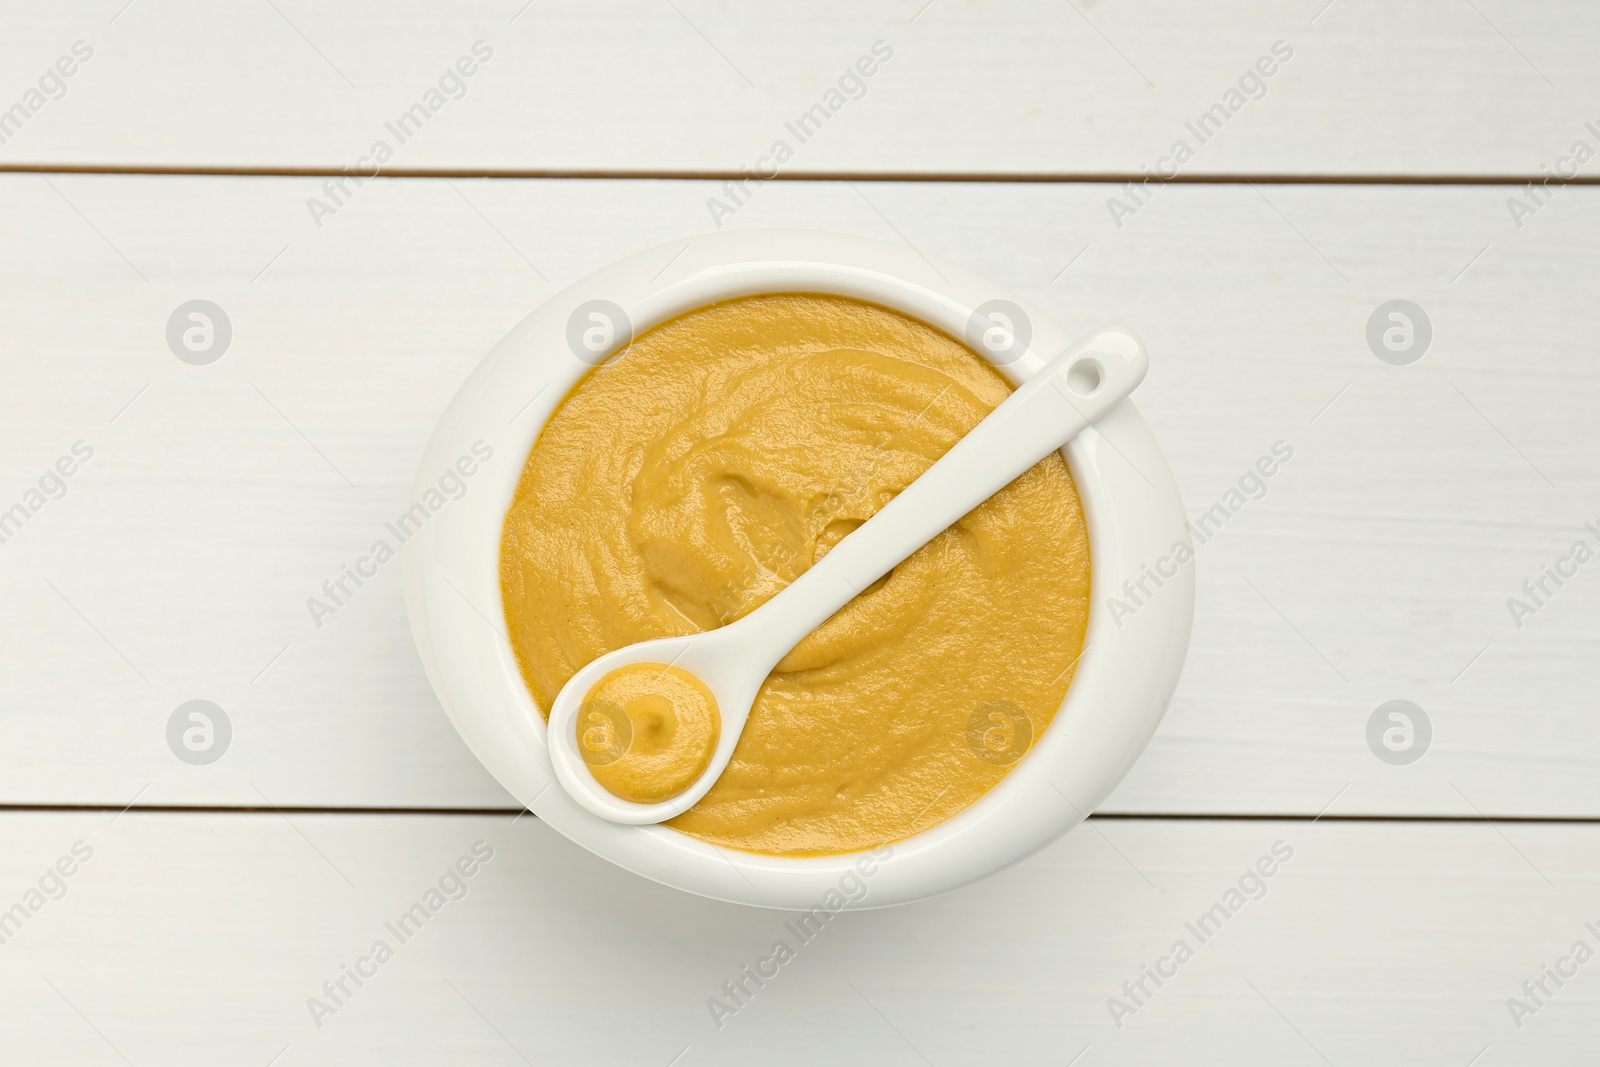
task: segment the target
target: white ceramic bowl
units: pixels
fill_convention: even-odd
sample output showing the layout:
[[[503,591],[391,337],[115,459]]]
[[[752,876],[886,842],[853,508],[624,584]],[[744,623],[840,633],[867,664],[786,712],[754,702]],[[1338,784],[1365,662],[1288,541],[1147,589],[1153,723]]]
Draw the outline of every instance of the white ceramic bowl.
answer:
[[[814,231],[746,231],[701,236],[639,253],[573,284],[527,316],[478,366],[447,407],[423,455],[413,495],[427,514],[405,547],[406,599],[414,636],[431,682],[459,734],[500,783],[544,821],[580,845],[630,871],[696,894],[756,906],[804,910],[849,898],[853,907],[877,907],[925,898],[979,879],[1030,855],[1081,821],[1121,779],[1151,737],[1177,682],[1188,641],[1193,607],[1193,563],[1173,564],[1175,547],[1189,544],[1181,502],[1158,444],[1131,402],[1124,402],[1063,450],[1083,502],[1090,544],[1092,596],[1085,646],[1064,705],[1030,751],[977,803],[930,830],[872,853],[800,858],[758,855],[712,846],[663,826],[637,827],[609,823],[583,810],[556,784],[545,746],[545,722],[526,687],[506,637],[498,574],[502,524],[532,443],[559,403],[580,378],[627,339],[679,314],[722,300],[759,293],[814,292],[854,297],[892,307],[963,339],[973,326],[1003,321],[1019,342],[994,360],[1010,380],[1020,383],[1074,340],[1046,315],[974,274],[896,246]],[[467,489],[457,500],[438,492],[440,479],[455,470]],[[1134,612],[1112,609],[1112,595]]]

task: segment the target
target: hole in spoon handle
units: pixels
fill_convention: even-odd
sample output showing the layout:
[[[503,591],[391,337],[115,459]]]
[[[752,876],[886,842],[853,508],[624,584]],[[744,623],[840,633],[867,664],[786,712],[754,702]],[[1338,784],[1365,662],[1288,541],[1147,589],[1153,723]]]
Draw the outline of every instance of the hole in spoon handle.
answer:
[[[1130,394],[1143,379],[1148,369],[1148,355],[1139,339],[1126,330],[1112,328],[1099,331],[1080,341],[1045,364],[1034,380],[1040,386],[1049,385],[1070,403],[1073,409],[1087,422],[1093,422]],[[1025,383],[1018,392],[1026,391],[1030,383]]]
[[[1098,390],[1102,383],[1104,375],[1101,365],[1095,357],[1087,356],[1079,359],[1070,368],[1067,379],[1069,388],[1078,395],[1085,398],[1092,397]]]

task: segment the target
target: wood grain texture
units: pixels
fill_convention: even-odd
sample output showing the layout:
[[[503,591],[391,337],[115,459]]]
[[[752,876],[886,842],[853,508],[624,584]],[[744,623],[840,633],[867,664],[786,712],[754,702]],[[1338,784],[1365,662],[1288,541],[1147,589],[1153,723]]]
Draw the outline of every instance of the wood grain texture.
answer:
[[[193,0],[99,0],[42,6],[9,3],[0,48],[0,107],[10,107],[78,40],[95,54],[0,150],[0,165],[287,167],[333,169],[352,164],[387,137],[396,169],[694,171],[752,168],[781,139],[796,151],[787,172],[1097,174],[1153,170],[1181,139],[1195,152],[1184,174],[1537,176],[1587,134],[1597,83],[1592,57],[1600,12],[1581,0],[1384,3],[1356,0],[1181,5],[1143,0],[1002,3],[998,0],[870,0],[789,7],[692,0],[647,3],[493,0],[448,5],[368,2],[328,6],[298,0],[222,5]],[[403,145],[385,130],[480,39],[494,56]],[[859,90],[850,83],[821,131],[803,142],[784,126],[819,103],[879,40],[894,54]],[[1227,95],[1280,40],[1294,54],[1269,79],[1229,102]],[[1217,104],[1237,103],[1220,131],[1203,141],[1186,127]]]
[[[94,854],[2,944],[0,1041],[10,1062],[217,1064],[656,1063],[994,1064],[1262,1064],[1433,1063],[1505,1065],[1583,1062],[1600,998],[1592,960],[1517,1027],[1505,1002],[1582,940],[1597,944],[1600,837],[1598,828],[1510,827],[1504,840],[1490,826],[1098,821],[1010,871],[931,903],[833,916],[807,944],[788,927],[798,916],[717,904],[652,885],[586,854],[534,819],[328,816],[184,816],[131,813],[123,816],[9,815],[0,824],[0,906],[14,903],[79,840]],[[484,864],[403,943],[388,928],[481,840],[494,852]],[[796,954],[718,1028],[707,1002],[783,940]],[[1194,955],[1117,1027],[1106,1003],[1182,939]],[[381,941],[394,953],[316,1026],[306,1002]],[[1202,940],[1189,928],[1278,845],[1283,861]]]
[[[1107,807],[1120,812],[1299,813],[1385,814],[1599,816],[1600,727],[1591,711],[1600,605],[1590,566],[1518,629],[1505,603],[1600,518],[1593,254],[1600,194],[1565,189],[1519,230],[1508,219],[1504,191],[1486,188],[1178,186],[1165,189],[1117,229],[1102,185],[770,183],[726,225],[819,227],[901,242],[992,276],[1079,330],[1119,321],[1146,337],[1154,368],[1137,401],[1166,447],[1191,515],[1205,513],[1279,440],[1295,454],[1199,553],[1196,634],[1178,695],[1154,742]],[[17,803],[495,806],[509,802],[450,731],[416,662],[393,564],[319,630],[305,603],[403,509],[422,443],[456,385],[502,334],[559,286],[630,252],[704,232],[714,183],[406,180],[370,183],[318,229],[304,208],[319,180],[7,175],[0,182],[9,210],[0,221],[7,354],[0,372],[0,506],[9,506],[79,439],[95,456],[0,552],[6,714],[0,721],[0,800]],[[1433,347],[1411,367],[1384,365],[1366,348],[1366,320],[1378,303],[1400,296],[1421,303],[1433,322]],[[1367,750],[1364,727],[1376,706],[1394,697],[1417,701],[1434,723],[1433,748],[1419,764],[1390,767]],[[167,349],[163,329],[174,307],[199,296],[221,303],[234,323],[232,348],[212,366],[187,366]],[[209,768],[180,764],[163,738],[173,708],[195,697],[217,701],[234,721],[233,748]]]

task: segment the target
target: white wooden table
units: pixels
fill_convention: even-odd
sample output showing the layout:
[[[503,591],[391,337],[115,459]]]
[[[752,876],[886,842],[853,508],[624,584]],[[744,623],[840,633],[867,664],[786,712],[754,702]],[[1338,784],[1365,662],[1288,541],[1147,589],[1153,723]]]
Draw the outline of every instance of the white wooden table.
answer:
[[[1600,304],[1600,158],[1600,97],[1600,7],[1577,0],[1160,4],[1112,0],[863,0],[778,7],[698,0],[401,2],[101,0],[4,7],[0,32],[0,514],[20,503],[0,550],[0,1064],[532,1063],[1539,1064],[1591,1062],[1600,1025],[1600,962],[1572,960],[1575,941],[1600,952],[1600,562],[1561,563],[1578,539],[1600,548]],[[1040,855],[975,887],[920,906],[842,915],[719,1027],[707,1004],[784,936],[786,916],[716,904],[651,885],[589,856],[519,810],[457,740],[421,674],[392,564],[319,629],[304,605],[402,509],[422,441],[457,384],[500,335],[551,292],[616,257],[718,227],[818,227],[901,242],[988,274],[1078,328],[1121,321],[1147,338],[1155,366],[1139,397],[1197,518],[1280,440],[1294,456],[1200,551],[1195,636],[1178,697],[1147,753],[1096,818]],[[1424,708],[1433,736],[1421,760],[1397,766],[1368,747],[1368,718],[1393,698]],[[191,365],[168,348],[167,319],[194,298],[222,307],[233,335],[221,359]],[[168,747],[168,718],[196,698],[222,707],[233,732],[222,759],[194,766]],[[1396,298],[1423,308],[1433,336],[1420,360],[1393,366],[1368,346],[1368,318]],[[478,843],[493,856],[403,945],[386,928]],[[1293,856],[1203,944],[1189,929],[1275,846]],[[794,151],[777,180],[726,188],[782,140]],[[382,139],[394,150],[381,179],[337,184]],[[1558,565],[1571,574],[1532,600],[1522,587]],[[826,112],[802,142],[789,127],[820,102]],[[1127,189],[1149,167],[1179,180]],[[1182,939],[1194,958],[1161,963]]]

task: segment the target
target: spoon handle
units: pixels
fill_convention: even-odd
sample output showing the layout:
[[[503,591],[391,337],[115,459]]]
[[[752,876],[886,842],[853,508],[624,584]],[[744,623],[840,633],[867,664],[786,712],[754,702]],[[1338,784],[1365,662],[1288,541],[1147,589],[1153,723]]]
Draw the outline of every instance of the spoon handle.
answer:
[[[1050,361],[1017,389],[950,450],[859,528],[847,535],[818,562],[738,624],[749,663],[776,664],[798,642],[876,580],[989,497],[1110,411],[1137,386],[1146,373],[1149,358],[1141,341],[1123,330],[1101,330]]]

